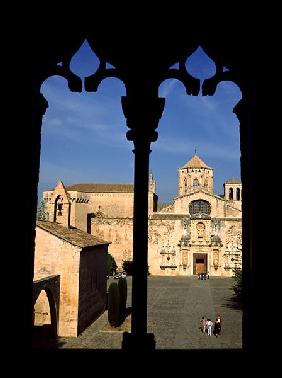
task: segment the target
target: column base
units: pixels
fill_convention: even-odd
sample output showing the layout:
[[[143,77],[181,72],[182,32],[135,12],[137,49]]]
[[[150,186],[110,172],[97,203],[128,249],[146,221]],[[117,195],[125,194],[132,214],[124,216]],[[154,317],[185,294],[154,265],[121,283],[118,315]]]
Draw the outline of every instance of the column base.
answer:
[[[140,351],[146,352],[146,351],[150,352],[155,350],[155,338],[153,333],[148,333],[140,335],[132,334],[133,333],[124,332],[123,335],[122,346],[122,350],[131,352]]]

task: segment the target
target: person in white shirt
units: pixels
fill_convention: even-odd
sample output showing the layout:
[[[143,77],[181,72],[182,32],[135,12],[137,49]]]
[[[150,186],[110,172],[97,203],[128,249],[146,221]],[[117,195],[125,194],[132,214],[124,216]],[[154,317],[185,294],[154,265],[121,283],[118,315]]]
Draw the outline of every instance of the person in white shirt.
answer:
[[[211,319],[208,318],[207,321],[206,326],[207,324],[208,335],[210,336],[212,335],[212,331],[213,323],[211,320]]]

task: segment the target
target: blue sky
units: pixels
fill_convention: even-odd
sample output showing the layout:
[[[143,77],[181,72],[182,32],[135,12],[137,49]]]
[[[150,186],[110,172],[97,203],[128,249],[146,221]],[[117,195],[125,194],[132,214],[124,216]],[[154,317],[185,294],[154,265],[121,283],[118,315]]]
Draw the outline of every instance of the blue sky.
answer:
[[[125,95],[125,89],[121,81],[111,78],[104,80],[96,93],[71,93],[64,78],[53,76],[43,83],[41,90],[50,105],[43,118],[40,171],[38,190],[39,201],[42,197],[42,191],[52,189],[60,179],[66,185],[80,183],[133,183],[133,169],[134,163],[133,144],[126,139],[127,126],[121,107],[120,97]],[[240,178],[239,122],[232,110],[241,97],[241,92],[234,83],[224,82],[219,85],[214,96],[188,96],[183,85],[176,80],[166,80],[160,87],[159,96],[166,98],[165,110],[158,126],[159,139],[151,145],[150,168],[155,178],[159,202],[170,202],[177,194],[177,169],[186,163],[194,154],[196,148],[199,156],[210,166],[214,168],[214,190],[216,194],[223,194],[223,181],[232,177]],[[82,78],[95,72],[99,62],[85,42],[71,60],[71,69]],[[187,61],[186,66],[190,74],[202,80],[214,75],[215,65],[204,53],[200,47]]]

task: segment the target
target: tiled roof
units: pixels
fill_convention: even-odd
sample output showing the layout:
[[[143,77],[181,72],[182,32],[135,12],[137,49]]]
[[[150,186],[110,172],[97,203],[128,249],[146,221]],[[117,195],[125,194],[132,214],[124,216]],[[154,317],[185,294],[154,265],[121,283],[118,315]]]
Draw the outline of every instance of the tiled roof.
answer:
[[[38,227],[67,242],[76,246],[83,248],[90,247],[98,245],[107,245],[111,243],[97,237],[75,228],[68,228],[58,224],[54,222],[44,221],[37,221],[36,224]]]
[[[212,169],[204,163],[200,158],[198,155],[194,155],[192,159],[191,159],[182,167],[180,168],[205,168]]]
[[[225,183],[236,184],[241,184],[241,180],[239,179],[233,178],[231,178],[227,180],[226,179]]]
[[[99,183],[95,184],[87,183],[84,183],[80,184],[76,184],[68,186],[66,186],[66,190],[69,191],[76,191],[90,193],[107,193],[114,192],[125,193],[134,192],[134,185],[132,184],[105,184]]]

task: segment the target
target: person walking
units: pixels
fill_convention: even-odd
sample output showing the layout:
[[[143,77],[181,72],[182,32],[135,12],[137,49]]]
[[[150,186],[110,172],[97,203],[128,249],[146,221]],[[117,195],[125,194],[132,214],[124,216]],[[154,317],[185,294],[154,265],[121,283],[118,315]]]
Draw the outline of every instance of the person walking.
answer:
[[[218,337],[218,336],[221,332],[222,326],[222,319],[220,315],[218,314],[215,320],[214,331],[215,336]]]
[[[206,327],[207,325],[208,336],[211,336],[212,335],[212,331],[213,323],[209,317],[207,320]]]
[[[205,334],[206,330],[206,324],[207,322],[205,317],[203,316],[200,321],[200,328],[202,333]]]
[[[218,337],[218,336],[220,333],[221,329],[221,325],[219,320],[218,319],[217,317],[214,324],[214,332],[213,332],[216,337]]]

